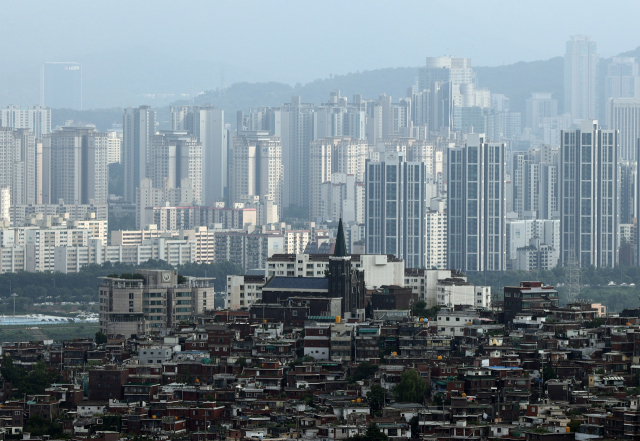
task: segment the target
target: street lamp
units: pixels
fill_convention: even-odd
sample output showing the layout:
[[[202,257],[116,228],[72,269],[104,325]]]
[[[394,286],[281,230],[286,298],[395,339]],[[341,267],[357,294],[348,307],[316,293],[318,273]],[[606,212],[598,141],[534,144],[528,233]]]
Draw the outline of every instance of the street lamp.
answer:
[[[13,293],[12,292],[11,297],[13,297],[14,303],[14,314],[13,314],[15,318],[16,312],[16,297],[19,296],[15,293]]]

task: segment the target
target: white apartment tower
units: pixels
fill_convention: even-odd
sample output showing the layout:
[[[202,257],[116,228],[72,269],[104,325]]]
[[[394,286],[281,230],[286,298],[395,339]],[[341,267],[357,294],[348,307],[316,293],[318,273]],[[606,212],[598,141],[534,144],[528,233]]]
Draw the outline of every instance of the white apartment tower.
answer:
[[[448,267],[466,271],[504,271],[506,262],[505,233],[506,209],[505,182],[505,144],[487,142],[484,134],[468,134],[465,147],[448,148],[448,191],[447,195]]]
[[[598,59],[596,43],[586,36],[572,36],[566,44],[566,53],[564,59],[564,111],[570,113],[573,120],[592,119],[597,118],[598,109],[597,100],[597,69]]]
[[[425,67],[419,69],[419,90],[430,90],[435,82],[442,84],[450,82],[452,87],[452,93],[453,101],[456,106],[462,106],[462,96],[460,90],[461,84],[475,84],[475,75],[471,66],[471,58],[439,57],[427,57]]]
[[[0,127],[9,127],[15,129],[27,129],[34,133],[35,137],[40,139],[45,135],[51,133],[51,109],[47,107],[37,106],[23,107],[11,105],[0,108]]]
[[[225,126],[224,111],[209,105],[189,107],[187,106],[171,107],[171,130],[178,131],[186,131],[197,138],[202,145],[202,198],[203,204],[211,206],[220,201],[226,201],[228,197],[227,178],[228,161],[227,150],[227,131]]]
[[[636,161],[638,157],[636,154],[636,144],[639,137],[640,139],[640,98],[614,98],[609,100],[607,107],[609,115],[609,121],[608,125],[609,129],[616,130],[619,132],[619,159],[627,161]]]
[[[11,197],[14,204],[37,204],[37,196],[41,190],[41,184],[40,177],[42,165],[38,163],[37,148],[41,147],[41,143],[37,141],[35,135],[27,129],[15,129],[0,127],[0,186],[9,186],[11,190]]]
[[[640,71],[638,63],[634,57],[613,57],[612,61],[607,67],[607,73],[605,77],[605,120],[608,124],[608,128],[612,130],[611,121],[611,107],[609,104],[611,99],[622,98],[640,98]]]
[[[563,131],[561,140],[559,186],[561,233],[561,262],[566,263],[575,259],[583,267],[614,267],[618,256],[618,165],[618,132],[614,130],[601,130],[596,120],[583,120],[580,129]]]
[[[152,136],[146,174],[152,181],[155,188],[162,188],[166,192],[171,189],[192,190],[193,194],[191,204],[201,205],[202,183],[202,146],[195,136],[190,135],[185,131],[160,131],[158,135]],[[184,199],[182,195],[176,199]]]
[[[129,108],[125,109],[123,120],[123,150],[124,178],[124,198],[126,202],[134,203],[136,195],[136,188],[140,186],[141,180],[147,177],[146,172],[151,139],[155,134],[155,112],[148,106],[142,106],[138,108]]]
[[[9,222],[10,220],[11,194],[11,188],[3,185],[0,189],[0,222]]]
[[[531,97],[526,100],[526,127],[530,128],[537,132],[540,130],[544,118],[549,117],[556,117],[558,113],[558,104],[556,99],[553,99],[551,93],[531,93]]]
[[[237,203],[242,202],[242,198],[249,195],[262,196],[270,196],[278,207],[282,207],[283,176],[282,155],[282,146],[279,138],[269,135],[267,131],[258,132],[245,132],[234,139],[233,149],[230,155],[230,193],[231,203]]]
[[[107,132],[108,140],[108,164],[118,163],[122,163],[122,134],[115,131]]]

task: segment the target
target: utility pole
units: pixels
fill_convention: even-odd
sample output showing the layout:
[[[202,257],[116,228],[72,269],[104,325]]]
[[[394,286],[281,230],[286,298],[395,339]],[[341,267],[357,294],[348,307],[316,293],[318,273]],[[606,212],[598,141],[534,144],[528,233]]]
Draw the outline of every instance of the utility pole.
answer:
[[[14,309],[13,314],[15,318],[16,312],[16,297],[19,296],[15,293],[13,293],[12,292],[11,297],[13,297],[14,303]]]

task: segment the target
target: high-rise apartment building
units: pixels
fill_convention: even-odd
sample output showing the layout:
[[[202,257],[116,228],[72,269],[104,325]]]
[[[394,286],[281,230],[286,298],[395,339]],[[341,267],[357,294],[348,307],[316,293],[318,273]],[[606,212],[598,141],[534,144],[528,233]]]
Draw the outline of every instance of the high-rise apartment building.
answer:
[[[208,105],[190,107],[186,106],[176,107],[171,107],[171,130],[178,131],[186,131],[191,135],[195,136],[202,145],[202,202],[207,205],[212,205],[216,202],[227,201],[228,197],[227,178],[228,165],[227,144],[227,130],[225,126],[224,111]]]
[[[507,270],[523,270],[527,271],[552,269],[557,266],[560,254],[560,220],[545,220],[529,219],[527,220],[509,220],[506,225]]]
[[[111,131],[107,132],[108,140],[108,164],[118,163],[122,163],[122,133]]]
[[[597,69],[598,59],[596,43],[586,36],[572,36],[566,44],[566,53],[564,59],[564,111],[570,113],[574,120],[593,119],[598,117]]]
[[[0,186],[0,222],[9,222],[10,220],[11,196],[11,192],[10,187],[4,186]]]
[[[609,117],[608,128],[619,132],[619,159],[626,161],[635,161],[639,158],[636,155],[636,145],[637,141],[640,136],[640,98],[613,98],[608,101]]]
[[[91,202],[98,204],[106,204],[108,197],[108,166],[107,162],[108,148],[108,134],[96,132],[94,128],[88,127],[71,127],[65,126],[47,136],[43,140],[43,203],[57,203],[62,200],[68,204],[87,204]]]
[[[9,127],[15,129],[27,129],[35,134],[36,138],[40,139],[45,135],[51,133],[51,111],[50,107],[36,106],[23,107],[11,105],[0,108],[0,127]]]
[[[447,264],[447,215],[443,212],[431,209],[427,209],[425,216],[426,233],[425,238],[425,263],[424,267],[428,269],[445,269]]]
[[[136,190],[140,185],[141,180],[147,177],[147,165],[151,139],[155,134],[155,112],[148,106],[142,106],[138,108],[129,108],[125,109],[123,121],[123,150],[124,178],[124,198],[126,202],[134,203],[136,198]]]
[[[324,209],[322,205],[323,198],[321,188],[324,183],[332,181],[332,175],[336,173],[354,176],[350,181],[355,185],[364,181],[365,162],[367,157],[367,143],[363,140],[346,137],[336,137],[332,138],[326,138],[314,141],[310,144],[309,183],[310,219],[322,218],[328,212],[335,212],[335,210]],[[354,196],[354,189],[349,189],[348,193]],[[341,201],[335,201],[341,205]]]
[[[427,176],[425,162],[407,162],[405,152],[385,152],[380,161],[369,160],[366,165],[365,188],[366,197],[365,208],[366,237],[365,244],[367,254],[392,254],[404,260],[406,266],[416,268],[423,267],[425,263],[425,235],[426,231],[425,216],[427,206],[426,189]]]
[[[637,162],[633,161],[619,161],[619,201],[620,215],[619,224],[633,224],[635,218],[637,218],[637,213],[638,207],[636,201],[636,194],[638,190],[637,185]]]
[[[605,77],[605,119],[609,129],[614,128],[610,125],[611,121],[611,108],[609,101],[616,98],[640,98],[640,71],[638,63],[636,59],[632,57],[613,57],[612,61],[607,67],[607,73]]]
[[[448,149],[448,191],[447,195],[448,267],[468,271],[503,271],[506,267],[505,229],[506,211],[505,178],[505,144],[487,142],[484,134],[468,134],[465,146]]]
[[[526,100],[526,127],[530,128],[537,132],[540,131],[543,118],[550,117],[556,117],[558,114],[558,104],[556,99],[553,99],[551,93],[531,93],[531,97]]]
[[[41,181],[42,165],[38,163],[37,151],[41,144],[36,138],[34,134],[27,129],[15,129],[0,127],[0,186],[10,186],[11,196],[13,204],[32,204],[37,203],[37,197],[41,192]]]
[[[618,256],[618,165],[618,132],[614,130],[601,130],[596,120],[583,120],[580,129],[563,131],[560,155],[559,189],[561,232],[561,262],[565,263],[575,260],[583,267],[612,267],[616,264]]]
[[[323,211],[322,185],[331,180],[333,144],[330,139],[324,139],[311,142],[310,146],[309,157],[310,161],[309,166],[309,188],[310,192],[309,199],[309,213],[310,219],[315,219],[321,216]]]
[[[154,135],[151,139],[146,175],[152,180],[154,188],[160,188],[166,190],[179,188],[182,192],[192,190],[193,194],[189,197],[191,204],[201,205],[202,183],[202,146],[195,136],[190,135],[185,131],[160,131],[158,135]],[[176,203],[176,199],[185,200],[181,192],[179,197],[170,202]]]
[[[282,207],[283,191],[282,145],[279,138],[270,135],[267,131],[250,132],[246,131],[243,135],[237,136],[234,140],[233,150],[230,154],[230,183],[229,181],[231,203],[242,202],[242,197],[247,195],[270,196],[278,207]],[[308,189],[308,179],[306,179],[307,185]]]
[[[463,84],[475,84],[475,74],[471,66],[471,58],[437,57],[427,57],[425,67],[419,69],[419,75],[418,90],[431,90],[433,83],[437,82],[442,84],[450,82],[452,86],[452,91],[453,101],[456,106],[462,106],[462,96],[460,92],[460,86]]]

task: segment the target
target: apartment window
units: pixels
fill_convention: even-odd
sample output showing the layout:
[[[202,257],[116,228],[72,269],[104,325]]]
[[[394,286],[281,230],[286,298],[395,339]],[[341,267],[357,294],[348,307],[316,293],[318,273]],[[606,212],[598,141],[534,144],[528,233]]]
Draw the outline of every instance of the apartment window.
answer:
[[[129,299],[134,299],[134,293],[129,293]]]

